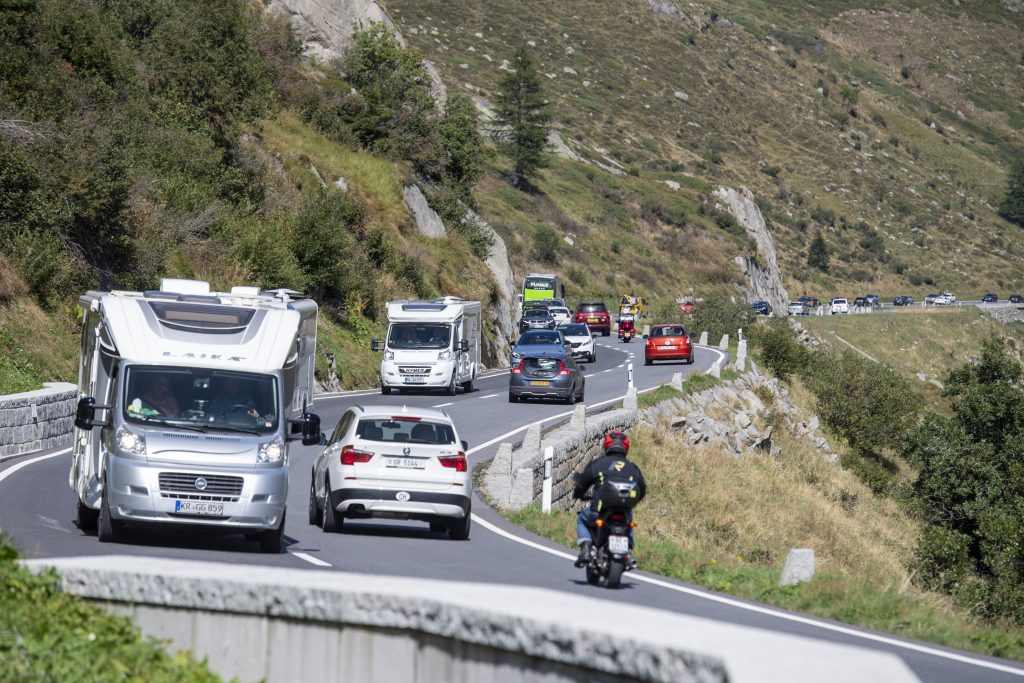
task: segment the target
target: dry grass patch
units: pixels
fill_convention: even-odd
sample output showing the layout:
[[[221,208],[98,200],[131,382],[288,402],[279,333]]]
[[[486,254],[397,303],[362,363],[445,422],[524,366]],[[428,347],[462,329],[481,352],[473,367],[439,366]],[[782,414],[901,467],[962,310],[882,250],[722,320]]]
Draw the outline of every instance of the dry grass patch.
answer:
[[[20,276],[13,268],[5,256],[0,253],[0,302],[9,302],[15,298],[27,294],[28,290],[27,286],[24,281]]]

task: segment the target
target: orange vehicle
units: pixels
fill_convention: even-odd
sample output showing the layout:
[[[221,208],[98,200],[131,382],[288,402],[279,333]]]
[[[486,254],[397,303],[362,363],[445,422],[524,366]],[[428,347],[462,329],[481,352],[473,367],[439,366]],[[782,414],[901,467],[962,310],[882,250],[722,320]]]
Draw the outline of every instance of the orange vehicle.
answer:
[[[688,334],[683,324],[665,324],[652,326],[649,335],[645,335],[645,365],[651,365],[656,360],[682,360],[689,364],[693,364],[693,348]]]

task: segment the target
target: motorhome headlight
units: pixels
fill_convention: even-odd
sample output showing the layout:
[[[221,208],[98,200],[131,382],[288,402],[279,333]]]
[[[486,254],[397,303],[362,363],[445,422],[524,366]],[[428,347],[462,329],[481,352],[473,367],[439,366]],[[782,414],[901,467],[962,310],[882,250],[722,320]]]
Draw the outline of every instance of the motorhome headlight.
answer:
[[[438,360],[448,360],[452,358],[452,353],[450,350],[440,351],[438,355]]]
[[[384,353],[384,360],[389,361],[393,361],[394,359],[394,352],[390,350],[386,350]]]
[[[134,456],[146,456],[146,441],[144,437],[123,426],[119,427],[115,435],[117,447],[123,454]]]
[[[279,440],[269,442],[265,443],[260,446],[257,457],[257,463],[277,463],[283,458],[284,452],[283,443]]]

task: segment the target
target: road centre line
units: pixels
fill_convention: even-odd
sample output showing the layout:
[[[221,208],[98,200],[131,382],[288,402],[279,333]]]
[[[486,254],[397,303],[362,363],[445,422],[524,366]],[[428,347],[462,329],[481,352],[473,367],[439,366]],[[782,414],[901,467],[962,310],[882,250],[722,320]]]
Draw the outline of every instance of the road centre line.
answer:
[[[71,446],[58,451],[26,460],[14,465],[0,473],[0,482],[2,482],[7,478],[23,468],[41,461],[67,454],[71,452]]]
[[[438,404],[431,407],[437,408],[441,408],[453,405],[456,403],[454,402],[445,402],[447,403]]]
[[[498,393],[495,393],[491,394],[478,397],[480,399],[485,399],[494,397],[499,395]]]
[[[652,577],[639,574],[627,574],[629,578],[642,582],[711,601],[774,617],[900,648],[1014,675],[1024,677],[1024,670],[1001,664],[946,651],[924,645],[907,642],[877,634],[859,631],[853,628],[821,621],[796,614],[778,611],[774,609],[752,604]],[[562,551],[556,550],[513,534],[472,513],[472,520],[492,532],[518,543],[567,560],[575,560],[576,556]]]

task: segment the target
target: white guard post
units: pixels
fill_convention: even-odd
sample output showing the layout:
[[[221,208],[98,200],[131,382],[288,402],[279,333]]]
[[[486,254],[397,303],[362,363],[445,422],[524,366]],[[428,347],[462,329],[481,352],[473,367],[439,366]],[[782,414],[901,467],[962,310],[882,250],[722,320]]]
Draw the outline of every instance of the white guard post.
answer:
[[[552,446],[547,446],[544,450],[544,477],[542,491],[542,512],[550,515],[552,499],[552,467],[554,450]]]
[[[632,389],[634,385],[633,376],[633,364],[632,362],[628,365],[627,374],[627,387]]]

